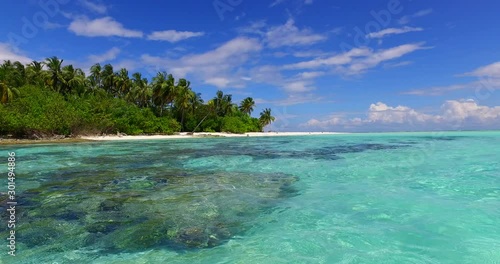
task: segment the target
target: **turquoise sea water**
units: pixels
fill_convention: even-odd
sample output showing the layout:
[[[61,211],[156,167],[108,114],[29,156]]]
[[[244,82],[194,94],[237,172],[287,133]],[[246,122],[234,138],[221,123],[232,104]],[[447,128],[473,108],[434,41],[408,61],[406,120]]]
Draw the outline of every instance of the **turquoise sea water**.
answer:
[[[433,133],[400,133],[248,138],[223,138],[94,143],[0,147],[0,152],[6,161],[8,151],[16,151],[17,195],[16,257],[8,257],[5,239],[0,258],[1,263],[500,263],[500,132],[437,132]],[[6,195],[1,194],[2,220],[0,235],[7,238],[7,229],[5,207]],[[1,192],[6,192],[7,164],[2,160],[0,171],[4,182]]]

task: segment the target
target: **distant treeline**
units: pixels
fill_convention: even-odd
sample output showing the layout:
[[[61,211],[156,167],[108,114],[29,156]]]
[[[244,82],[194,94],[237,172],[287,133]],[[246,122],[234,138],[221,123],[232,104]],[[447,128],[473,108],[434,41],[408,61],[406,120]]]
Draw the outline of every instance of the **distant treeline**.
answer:
[[[130,135],[145,134],[172,134],[176,132],[224,132],[241,133],[262,131],[264,127],[274,121],[270,108],[263,109],[258,119],[250,116],[256,104],[251,97],[246,98],[238,105],[233,102],[231,95],[218,91],[213,99],[204,103],[200,94],[193,91],[190,86],[190,82],[185,79],[175,80],[171,74],[160,72],[150,81],[137,72],[130,76],[127,69],[114,70],[111,64],[102,65],[96,64],[90,68],[90,73],[87,77],[85,72],[70,65],[62,66],[63,60],[51,56],[43,62],[34,61],[27,65],[17,62],[5,61],[0,66],[0,135],[12,135],[16,137],[43,137],[57,135],[76,135],[125,133]]]

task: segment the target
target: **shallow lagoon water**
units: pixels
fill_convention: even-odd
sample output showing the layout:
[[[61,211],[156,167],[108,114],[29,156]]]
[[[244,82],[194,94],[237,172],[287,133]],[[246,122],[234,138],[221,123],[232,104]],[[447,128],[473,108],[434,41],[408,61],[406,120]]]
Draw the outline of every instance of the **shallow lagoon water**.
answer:
[[[6,255],[6,245],[0,259],[4,263],[368,263],[500,263],[500,132],[436,132],[432,133],[396,133],[279,137],[223,138],[94,143],[0,147],[0,152],[15,151],[17,159],[18,223],[16,228],[17,256],[13,258]],[[7,224],[0,226],[1,235],[6,237]],[[6,163],[0,170],[6,176]]]

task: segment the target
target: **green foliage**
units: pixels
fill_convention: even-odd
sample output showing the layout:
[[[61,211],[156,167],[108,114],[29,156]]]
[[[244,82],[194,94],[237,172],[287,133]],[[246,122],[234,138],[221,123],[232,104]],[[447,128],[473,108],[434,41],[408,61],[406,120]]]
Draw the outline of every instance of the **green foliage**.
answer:
[[[246,126],[244,122],[240,119],[236,117],[231,116],[229,117],[225,117],[223,118],[221,131],[223,132],[240,133],[246,133]]]
[[[239,106],[232,101],[232,95],[218,91],[213,99],[205,103],[200,94],[193,91],[187,79],[176,79],[170,74],[160,71],[150,82],[139,73],[134,73],[131,77],[125,68],[115,72],[113,66],[109,64],[103,66],[96,64],[91,67],[89,76],[82,70],[71,65],[63,65],[63,60],[54,56],[42,62],[34,61],[26,65],[19,62],[6,61],[0,65],[0,135],[12,134],[18,137],[41,137],[53,135],[85,135],[125,133],[130,135],[145,134],[170,134],[181,131],[208,132],[221,131],[239,133],[262,131],[262,127],[274,121],[269,109],[265,109],[259,119],[250,117],[255,105],[254,100],[250,97],[244,99]]]
[[[15,100],[9,105],[0,107],[0,134],[7,134],[11,133],[20,137],[38,135],[50,135],[94,134],[119,132],[132,135],[143,134],[170,134],[180,131],[180,126],[177,121],[168,117],[156,117],[150,108],[140,108],[121,99],[109,97],[101,97],[93,95],[88,95],[84,97],[73,97],[66,99],[60,94],[50,90],[37,88],[33,86],[25,86],[21,97]]]
[[[69,135],[71,132],[71,128],[74,122],[77,118],[73,107],[65,101],[63,96],[57,93],[36,88],[32,86],[26,86],[21,88],[22,92],[21,97],[15,100],[6,107],[5,120],[8,132],[19,136],[37,134],[50,134]]]
[[[249,117],[248,115],[238,112],[239,113],[232,116],[223,117],[222,122],[221,131],[224,132],[238,133],[257,132],[261,131],[260,123],[258,119]]]
[[[221,131],[220,129],[221,125],[220,123],[221,119],[216,117],[212,117],[214,118],[207,118],[202,124],[202,129],[200,129],[204,132],[212,132]]]

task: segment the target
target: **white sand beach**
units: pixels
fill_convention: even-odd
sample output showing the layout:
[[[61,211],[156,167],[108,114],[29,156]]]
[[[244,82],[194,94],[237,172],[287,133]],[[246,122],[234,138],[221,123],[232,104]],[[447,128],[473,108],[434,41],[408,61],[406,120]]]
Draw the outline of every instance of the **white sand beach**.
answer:
[[[85,136],[80,138],[87,140],[102,141],[132,140],[143,140],[166,139],[179,139],[192,138],[215,137],[264,137],[287,136],[301,136],[324,135],[349,134],[348,133],[332,132],[254,132],[242,134],[222,133],[216,132],[212,133],[205,132],[195,133],[193,134],[184,132],[174,135],[140,135],[136,136],[120,135],[93,136]]]

